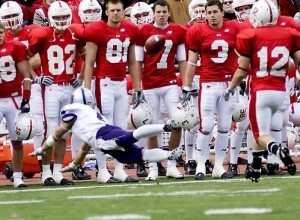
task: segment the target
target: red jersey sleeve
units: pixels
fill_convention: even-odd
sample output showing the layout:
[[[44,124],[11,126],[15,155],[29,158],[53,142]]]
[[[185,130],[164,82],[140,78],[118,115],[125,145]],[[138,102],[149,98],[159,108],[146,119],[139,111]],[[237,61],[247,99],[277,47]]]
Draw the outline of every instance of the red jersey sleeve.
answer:
[[[252,40],[254,35],[253,34],[253,29],[244,29],[246,30],[242,30],[237,36],[236,45],[236,49],[239,54],[243,56],[250,57],[252,53],[253,44]]]
[[[201,37],[199,25],[197,24],[195,25],[194,25],[187,31],[186,36],[186,44],[187,44],[189,49],[191,50],[195,50],[198,51],[199,49],[199,45],[200,45],[197,41],[196,39],[202,39],[199,37]]]
[[[40,50],[40,49],[44,44],[44,40],[47,35],[47,33],[44,28],[35,28],[37,29],[33,29],[29,35],[29,45],[28,47],[30,51],[34,54],[38,53]]]
[[[27,59],[27,57],[26,46],[22,43],[18,41],[14,41],[15,48],[14,53],[14,59],[15,63],[18,63],[23,61]]]
[[[92,42],[98,45],[99,44],[100,44],[102,38],[98,35],[104,32],[102,31],[105,31],[105,27],[102,25],[103,21],[96,21],[98,22],[93,22],[87,25],[84,29],[84,37],[87,43],[88,42]]]

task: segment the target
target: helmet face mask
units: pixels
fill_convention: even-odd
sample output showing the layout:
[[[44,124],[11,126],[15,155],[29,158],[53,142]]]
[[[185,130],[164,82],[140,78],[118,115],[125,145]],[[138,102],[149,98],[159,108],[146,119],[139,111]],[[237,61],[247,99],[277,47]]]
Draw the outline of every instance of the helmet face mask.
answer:
[[[261,1],[257,1],[253,6],[250,13],[250,17],[249,20],[252,25],[254,28],[268,26],[272,26],[276,24],[279,15],[279,11],[277,7],[272,1],[268,0],[259,0]]]
[[[206,17],[205,4],[208,2],[205,0],[192,0],[189,5],[189,14],[191,18],[191,21],[195,21],[199,23],[202,22],[206,22]]]
[[[131,21],[131,22],[138,26],[141,25],[145,24],[150,23],[153,21],[153,11],[151,7],[151,6],[144,2],[138,2],[132,6],[130,17]]]
[[[234,0],[232,5],[238,21],[241,23],[245,20],[249,18],[252,7],[255,2],[255,0]]]
[[[67,29],[71,24],[72,17],[72,13],[70,7],[65,2],[61,1],[56,1],[52,3],[49,8],[48,13],[50,24],[53,27],[58,30],[63,31]]]
[[[13,1],[7,1],[1,6],[0,11],[0,19],[1,23],[5,26],[6,29],[17,30],[18,28],[22,26],[23,20],[23,13],[21,8],[19,4]]]
[[[80,2],[78,12],[80,18],[82,23],[88,23],[101,20],[102,14],[102,9],[98,2],[95,0],[84,0]]]

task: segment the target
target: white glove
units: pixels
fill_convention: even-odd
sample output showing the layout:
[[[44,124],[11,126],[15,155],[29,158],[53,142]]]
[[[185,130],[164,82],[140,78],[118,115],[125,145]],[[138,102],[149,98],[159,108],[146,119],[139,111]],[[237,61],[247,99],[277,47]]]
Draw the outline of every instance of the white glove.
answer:
[[[80,87],[83,83],[83,80],[73,78],[72,80],[72,84],[74,88]]]
[[[69,164],[69,165],[65,167],[60,170],[61,173],[70,172],[71,172],[75,171],[78,166],[76,165],[72,162],[70,163]]]
[[[46,152],[42,150],[41,146],[40,148],[39,148],[36,150],[28,154],[29,156],[34,157],[40,155],[45,155]]]
[[[35,83],[42,85],[44,85],[49,86],[53,84],[53,79],[54,81],[53,77],[49,76],[41,76],[37,77],[34,79]]]
[[[300,22],[300,12],[297,12],[294,16],[294,20],[297,22]]]

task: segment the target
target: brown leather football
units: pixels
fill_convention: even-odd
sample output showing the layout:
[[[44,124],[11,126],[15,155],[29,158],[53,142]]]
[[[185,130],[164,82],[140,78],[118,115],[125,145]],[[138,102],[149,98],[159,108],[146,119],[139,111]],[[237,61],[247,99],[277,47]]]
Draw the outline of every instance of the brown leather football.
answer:
[[[164,35],[153,35],[149,37],[145,43],[145,47],[144,48],[145,52],[149,54],[153,54],[157,53],[162,50],[165,45],[165,41],[166,39]]]

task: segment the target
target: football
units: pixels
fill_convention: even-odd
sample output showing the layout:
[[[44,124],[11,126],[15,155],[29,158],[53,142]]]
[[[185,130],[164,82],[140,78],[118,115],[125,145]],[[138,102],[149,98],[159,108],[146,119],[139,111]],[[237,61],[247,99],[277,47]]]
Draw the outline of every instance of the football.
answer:
[[[145,47],[144,48],[145,52],[149,54],[153,54],[157,53],[162,50],[162,49],[165,45],[165,42],[166,40],[164,35],[153,35],[149,37],[145,43]]]

